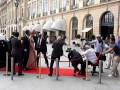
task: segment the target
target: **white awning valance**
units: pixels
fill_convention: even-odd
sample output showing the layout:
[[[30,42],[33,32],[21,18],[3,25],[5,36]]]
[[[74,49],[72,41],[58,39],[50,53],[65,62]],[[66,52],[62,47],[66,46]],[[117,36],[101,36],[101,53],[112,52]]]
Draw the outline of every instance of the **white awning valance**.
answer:
[[[2,34],[4,33],[0,33],[0,40],[5,40],[5,35]]]
[[[51,21],[47,21],[43,26],[43,30],[47,30],[50,31],[51,29],[51,25],[54,23]]]
[[[65,31],[65,25],[66,25],[64,20],[60,19],[62,20],[57,20],[52,24],[51,29],[56,30]]]
[[[25,28],[24,26],[22,30],[24,31],[29,30],[29,26],[25,26]]]
[[[81,31],[83,32],[87,32],[93,29],[91,28],[83,28],[85,29]]]
[[[41,30],[41,25],[40,24],[36,24],[35,26],[34,24],[33,30],[38,31],[36,32],[41,32],[42,28]]]

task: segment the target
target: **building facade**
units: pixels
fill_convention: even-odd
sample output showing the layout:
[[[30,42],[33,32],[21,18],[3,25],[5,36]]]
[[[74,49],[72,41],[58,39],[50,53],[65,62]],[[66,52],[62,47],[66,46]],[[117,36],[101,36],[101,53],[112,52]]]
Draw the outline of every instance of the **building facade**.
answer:
[[[97,35],[99,34],[103,36],[103,38],[105,38],[111,34],[115,34],[113,35],[118,36],[120,35],[120,29],[119,25],[120,21],[120,0],[20,0],[19,5],[17,12],[17,23],[18,21],[17,27],[19,32],[21,32],[21,36],[23,34],[22,29],[25,26],[27,26],[39,24],[42,28],[47,24],[53,23],[57,21],[62,21],[64,24],[64,28],[65,28],[64,32],[67,37],[68,40],[75,39],[78,34],[79,34],[84,37],[89,38],[93,35]],[[1,32],[6,34],[7,38],[8,37],[10,36],[12,31],[15,31],[16,27],[15,20],[16,13],[14,4],[14,0],[2,0],[4,1],[4,5],[3,2],[2,2],[0,6],[0,30]],[[51,36],[52,35],[58,35],[62,32],[61,31],[53,32],[55,31],[50,31],[47,33]]]

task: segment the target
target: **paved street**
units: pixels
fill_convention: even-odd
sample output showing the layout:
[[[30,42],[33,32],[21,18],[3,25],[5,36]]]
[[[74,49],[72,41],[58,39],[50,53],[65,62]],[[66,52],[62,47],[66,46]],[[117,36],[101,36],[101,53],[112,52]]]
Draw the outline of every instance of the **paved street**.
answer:
[[[58,82],[55,78],[55,76],[51,77],[49,77],[46,75],[42,75],[42,79],[39,79],[35,77],[38,75],[31,75],[25,74],[25,75],[21,77],[15,76],[13,81],[11,81],[11,79],[8,75],[8,77],[3,76],[3,73],[5,72],[1,72],[0,77],[0,90],[120,90],[120,77],[118,78],[113,78],[108,77],[108,74],[110,74],[110,70],[107,70],[105,69],[103,74],[102,75],[102,85],[98,84],[98,75],[92,77],[90,81],[86,81],[81,78],[75,77],[66,77],[60,76]],[[68,67],[68,63],[60,63],[60,67],[65,68],[71,68],[73,67]],[[42,67],[45,67],[46,66],[42,57]],[[49,47],[49,51],[48,56],[51,53],[52,49],[50,49],[51,45],[47,46]],[[67,60],[67,58],[63,56],[61,59],[62,60]],[[67,53],[64,54],[67,55]],[[104,66],[105,67],[105,63]]]

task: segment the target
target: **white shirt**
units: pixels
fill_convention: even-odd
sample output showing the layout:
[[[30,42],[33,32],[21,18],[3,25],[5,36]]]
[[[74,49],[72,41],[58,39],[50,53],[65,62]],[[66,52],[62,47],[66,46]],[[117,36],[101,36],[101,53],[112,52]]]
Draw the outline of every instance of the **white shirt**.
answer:
[[[93,48],[89,48],[91,49],[86,50],[83,54],[86,56],[87,60],[93,63],[94,65],[96,63],[97,59],[95,51]]]

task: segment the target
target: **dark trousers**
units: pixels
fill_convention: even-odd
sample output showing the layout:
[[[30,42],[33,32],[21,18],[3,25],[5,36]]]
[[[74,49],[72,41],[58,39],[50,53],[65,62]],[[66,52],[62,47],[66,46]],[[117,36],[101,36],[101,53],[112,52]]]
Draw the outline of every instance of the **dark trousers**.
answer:
[[[16,73],[15,68],[15,67],[18,62],[18,74],[22,74],[22,61],[21,57],[14,56],[13,59],[14,59],[13,66],[13,73],[15,74]]]
[[[26,67],[28,60],[29,56],[29,52],[23,52],[23,68],[27,68]]]
[[[88,65],[92,65],[93,67],[93,72],[96,72],[96,66],[94,66],[92,62],[88,61]],[[86,67],[86,61],[84,61],[84,71]]]
[[[85,67],[83,61],[77,60],[79,61],[71,61],[72,65],[74,69],[74,73],[77,73],[75,72],[80,71],[78,67],[79,64],[81,64],[81,72],[84,73],[85,73]]]
[[[53,73],[53,68],[54,62],[57,58],[57,57],[51,57],[50,70],[49,68],[50,73],[48,74],[52,75]],[[58,60],[60,60],[60,57],[59,58],[58,56]]]
[[[39,63],[39,54],[42,53],[44,57],[45,61],[46,65],[47,63],[47,68],[49,65],[48,59],[46,54],[47,53],[45,53],[38,51],[37,52],[37,67]]]

